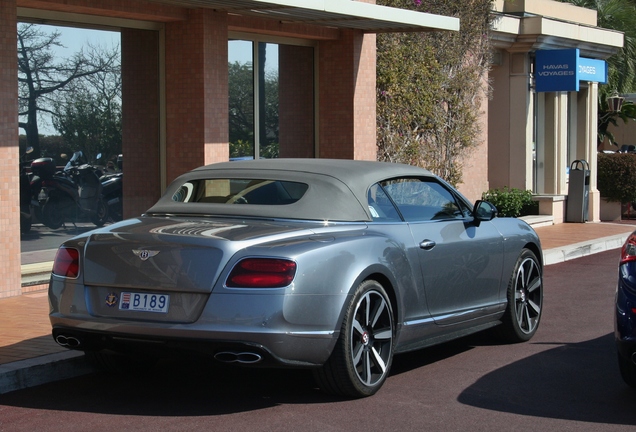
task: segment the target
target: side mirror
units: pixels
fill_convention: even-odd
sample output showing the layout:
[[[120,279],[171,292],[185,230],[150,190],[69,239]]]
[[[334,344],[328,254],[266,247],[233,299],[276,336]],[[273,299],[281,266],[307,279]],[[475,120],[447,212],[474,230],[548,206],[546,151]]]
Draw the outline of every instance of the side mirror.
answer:
[[[483,221],[489,221],[497,217],[498,212],[495,206],[488,201],[478,200],[475,204],[473,211],[474,219],[477,224],[481,223]]]

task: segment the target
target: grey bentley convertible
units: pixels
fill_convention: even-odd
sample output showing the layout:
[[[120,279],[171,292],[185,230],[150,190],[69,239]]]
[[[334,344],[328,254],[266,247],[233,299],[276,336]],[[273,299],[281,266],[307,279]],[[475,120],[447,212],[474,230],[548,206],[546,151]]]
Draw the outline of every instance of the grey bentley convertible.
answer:
[[[65,242],[56,255],[49,290],[53,338],[64,347],[85,351],[88,359],[105,368],[121,364],[121,359],[147,362],[168,354],[199,353],[215,361],[247,366],[296,367],[313,369],[317,383],[324,391],[350,397],[364,397],[376,393],[389,375],[393,355],[440,343],[493,327],[492,335],[510,343],[529,340],[538,328],[542,307],[542,250],[534,229],[517,218],[498,218],[494,206],[482,200],[473,205],[450,186],[426,170],[402,164],[324,159],[276,159],[219,163],[199,168],[177,178],[158,202],[143,215],[80,235]]]

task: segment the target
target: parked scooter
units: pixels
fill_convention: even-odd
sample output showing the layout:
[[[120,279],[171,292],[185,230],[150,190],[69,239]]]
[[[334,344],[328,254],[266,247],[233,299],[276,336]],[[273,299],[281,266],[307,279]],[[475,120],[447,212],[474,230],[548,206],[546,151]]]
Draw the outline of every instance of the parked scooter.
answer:
[[[121,221],[123,217],[123,155],[117,155],[116,164],[111,160],[108,161],[103,174],[100,178],[102,185],[102,192],[103,198],[107,205],[110,219],[114,222]]]
[[[62,172],[55,172],[55,166],[51,158],[43,158],[35,160],[32,164],[32,170],[42,178],[42,187],[38,195],[38,200],[41,207],[41,223],[52,229],[56,229],[62,226],[65,221],[76,221],[85,215],[89,216],[91,221],[97,226],[103,226],[108,219],[108,208],[102,197],[102,186],[95,167],[88,164],[81,164],[80,159],[83,155],[81,151],[75,153]]]
[[[123,172],[117,172],[119,173],[106,174],[100,178],[102,189],[103,200],[105,201],[108,208],[108,214],[113,221],[121,221],[123,218]]]
[[[33,153],[33,147],[28,147],[25,154],[22,157],[20,161],[20,175],[19,179],[20,185],[20,232],[23,234],[28,233],[31,229],[33,217],[31,207],[31,199],[32,195],[30,186],[30,182],[28,168],[31,162],[25,160],[28,154]]]

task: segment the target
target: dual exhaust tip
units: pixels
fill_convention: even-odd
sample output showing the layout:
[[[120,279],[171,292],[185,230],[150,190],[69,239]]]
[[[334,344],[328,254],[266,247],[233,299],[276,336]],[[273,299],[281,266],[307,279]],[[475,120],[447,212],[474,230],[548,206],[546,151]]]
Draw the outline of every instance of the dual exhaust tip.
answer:
[[[227,351],[223,352],[219,352],[213,356],[218,361],[225,363],[255,364],[261,362],[263,359],[261,355],[256,353],[250,352],[234,352]]]
[[[67,348],[72,349],[78,349],[82,345],[81,340],[73,336],[61,335],[62,334],[55,336],[55,341],[60,345]]]
[[[222,351],[215,354],[214,358],[218,361],[225,363],[254,364],[261,362],[263,358],[260,354],[251,352],[240,352]],[[74,336],[60,334],[55,337],[55,340],[59,345],[69,349],[81,349],[83,345],[81,340]]]

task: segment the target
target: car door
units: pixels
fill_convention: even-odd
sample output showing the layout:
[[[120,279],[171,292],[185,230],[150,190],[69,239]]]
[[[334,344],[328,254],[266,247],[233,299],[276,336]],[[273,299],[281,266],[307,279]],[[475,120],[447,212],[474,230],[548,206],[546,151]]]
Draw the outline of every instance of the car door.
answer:
[[[401,178],[382,182],[381,186],[391,198],[410,228],[419,261],[428,309],[436,323],[440,325],[455,324],[496,312],[501,306],[500,291],[503,261],[503,238],[491,222],[475,223],[468,205],[448,187],[434,178]]]

